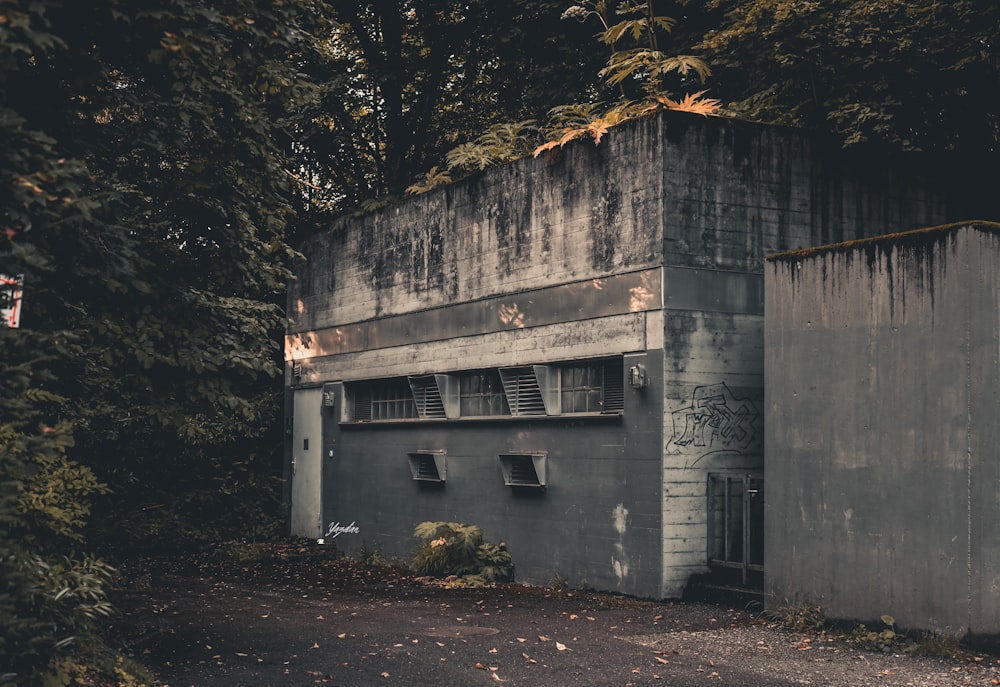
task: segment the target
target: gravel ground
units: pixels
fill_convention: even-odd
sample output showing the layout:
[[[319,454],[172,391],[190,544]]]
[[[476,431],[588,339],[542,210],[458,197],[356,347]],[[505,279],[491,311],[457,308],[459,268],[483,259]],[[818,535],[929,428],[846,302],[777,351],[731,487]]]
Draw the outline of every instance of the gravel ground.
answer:
[[[899,687],[941,687],[957,685],[1000,685],[1000,663],[994,658],[980,654],[970,654],[959,660],[921,657],[907,654],[884,654],[861,650],[840,638],[819,633],[791,633],[773,625],[757,624],[694,632],[683,631],[632,637],[631,640],[659,652],[673,662],[682,661],[699,664],[697,669],[725,684],[730,682],[726,676],[729,671],[739,672],[741,684],[766,684],[777,677],[795,685],[827,685]]]
[[[124,614],[118,627],[123,643],[158,676],[160,685],[209,687],[225,685],[484,685],[539,686],[742,685],[760,687],[815,685],[902,687],[902,686],[1000,685],[1000,663],[995,656],[965,652],[954,660],[871,653],[825,632],[791,632],[741,608],[702,603],[643,601],[620,596],[512,585],[478,589],[449,588],[415,579],[398,570],[368,566],[325,555],[300,555],[301,550],[284,548],[247,563],[217,556],[143,560],[128,566],[130,585],[117,601]]]

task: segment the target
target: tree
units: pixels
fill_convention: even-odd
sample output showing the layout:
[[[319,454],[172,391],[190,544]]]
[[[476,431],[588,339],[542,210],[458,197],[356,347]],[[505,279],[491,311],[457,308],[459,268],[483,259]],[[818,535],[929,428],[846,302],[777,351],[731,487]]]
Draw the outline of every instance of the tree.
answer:
[[[720,27],[707,33],[694,49],[703,51],[716,70],[717,92],[732,113],[752,119],[793,124],[825,133],[844,145],[869,144],[905,149],[952,150],[967,154],[996,151],[1000,133],[1000,93],[995,86],[1000,75],[1000,6],[989,0],[833,0],[826,2],[798,2],[791,0],[709,0],[710,11],[722,13]]]
[[[371,198],[400,196],[405,188],[463,138],[481,133],[494,124],[540,116],[554,103],[570,101],[592,94],[597,70],[605,58],[591,49],[593,27],[559,20],[566,3],[553,0],[511,0],[507,2],[436,0],[411,0],[405,2],[337,0],[329,4],[336,25],[322,47],[326,61],[313,61],[309,67],[314,81],[323,84],[319,99],[310,104],[294,142],[302,156],[297,174],[309,202],[305,209],[333,212],[356,209]]]
[[[311,2],[164,0],[158,2],[43,0],[4,0],[0,13],[0,273],[25,276],[22,329],[0,331],[0,560],[5,586],[0,589],[0,611],[20,620],[1,619],[0,663],[18,670],[17,684],[29,684],[57,666],[51,661],[102,609],[107,567],[86,553],[94,545],[83,542],[93,498],[112,535],[143,528],[149,534],[182,536],[195,530],[241,532],[240,514],[257,512],[262,501],[243,502],[232,483],[254,484],[254,474],[273,474],[280,452],[264,442],[279,433],[281,307],[291,251],[285,240],[294,218],[291,139],[300,113],[319,92],[299,67],[310,57],[318,5]],[[140,512],[140,505],[167,507]]]
[[[90,469],[66,455],[74,443],[69,424],[48,425],[53,406],[65,400],[45,390],[47,354],[39,354],[36,341],[15,336],[7,329],[0,330],[0,360],[4,360],[0,388],[0,629],[0,685],[28,684],[50,670],[53,650],[96,627],[96,622],[111,613],[107,595],[112,570],[94,556],[70,556],[70,547],[79,541],[81,528],[89,512],[89,497],[106,491]]]

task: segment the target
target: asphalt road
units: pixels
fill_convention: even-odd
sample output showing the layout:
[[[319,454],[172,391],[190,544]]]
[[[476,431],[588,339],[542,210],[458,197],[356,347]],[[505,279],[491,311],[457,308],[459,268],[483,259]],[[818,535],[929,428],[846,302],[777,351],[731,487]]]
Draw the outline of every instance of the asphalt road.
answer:
[[[510,585],[484,589],[450,589],[415,581],[399,574],[363,571],[341,561],[292,561],[260,566],[209,569],[195,564],[186,571],[148,575],[145,582],[118,599],[124,615],[119,626],[133,653],[171,687],[314,685],[363,686],[474,686],[489,685],[532,686],[749,685],[768,687],[799,685],[910,685],[997,684],[994,660],[941,661],[902,656],[866,655],[822,635],[795,634],[764,624],[746,610],[699,603],[642,601],[615,596]]]

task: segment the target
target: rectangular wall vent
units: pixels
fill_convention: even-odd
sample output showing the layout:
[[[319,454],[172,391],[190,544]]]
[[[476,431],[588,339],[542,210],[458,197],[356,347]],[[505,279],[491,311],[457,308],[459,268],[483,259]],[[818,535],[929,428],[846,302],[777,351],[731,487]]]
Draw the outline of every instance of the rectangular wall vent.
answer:
[[[546,453],[516,453],[514,454],[502,454],[498,455],[505,485],[515,487],[523,487],[546,488]]]
[[[446,457],[444,451],[418,451],[407,454],[411,471],[412,479],[418,481],[442,483],[446,481]]]

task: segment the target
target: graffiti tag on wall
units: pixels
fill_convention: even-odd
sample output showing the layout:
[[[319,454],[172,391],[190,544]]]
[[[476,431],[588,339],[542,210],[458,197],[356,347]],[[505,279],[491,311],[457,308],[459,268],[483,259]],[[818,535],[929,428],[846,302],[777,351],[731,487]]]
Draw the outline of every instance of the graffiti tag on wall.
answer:
[[[327,538],[335,538],[342,534],[358,534],[360,529],[353,520],[350,525],[342,526],[338,520],[336,523],[330,522],[324,536]]]
[[[690,404],[672,413],[673,433],[667,447],[668,453],[696,452],[702,454],[719,451],[743,452],[749,448],[756,437],[759,412],[751,399],[736,399],[725,382],[719,384],[695,387]]]

